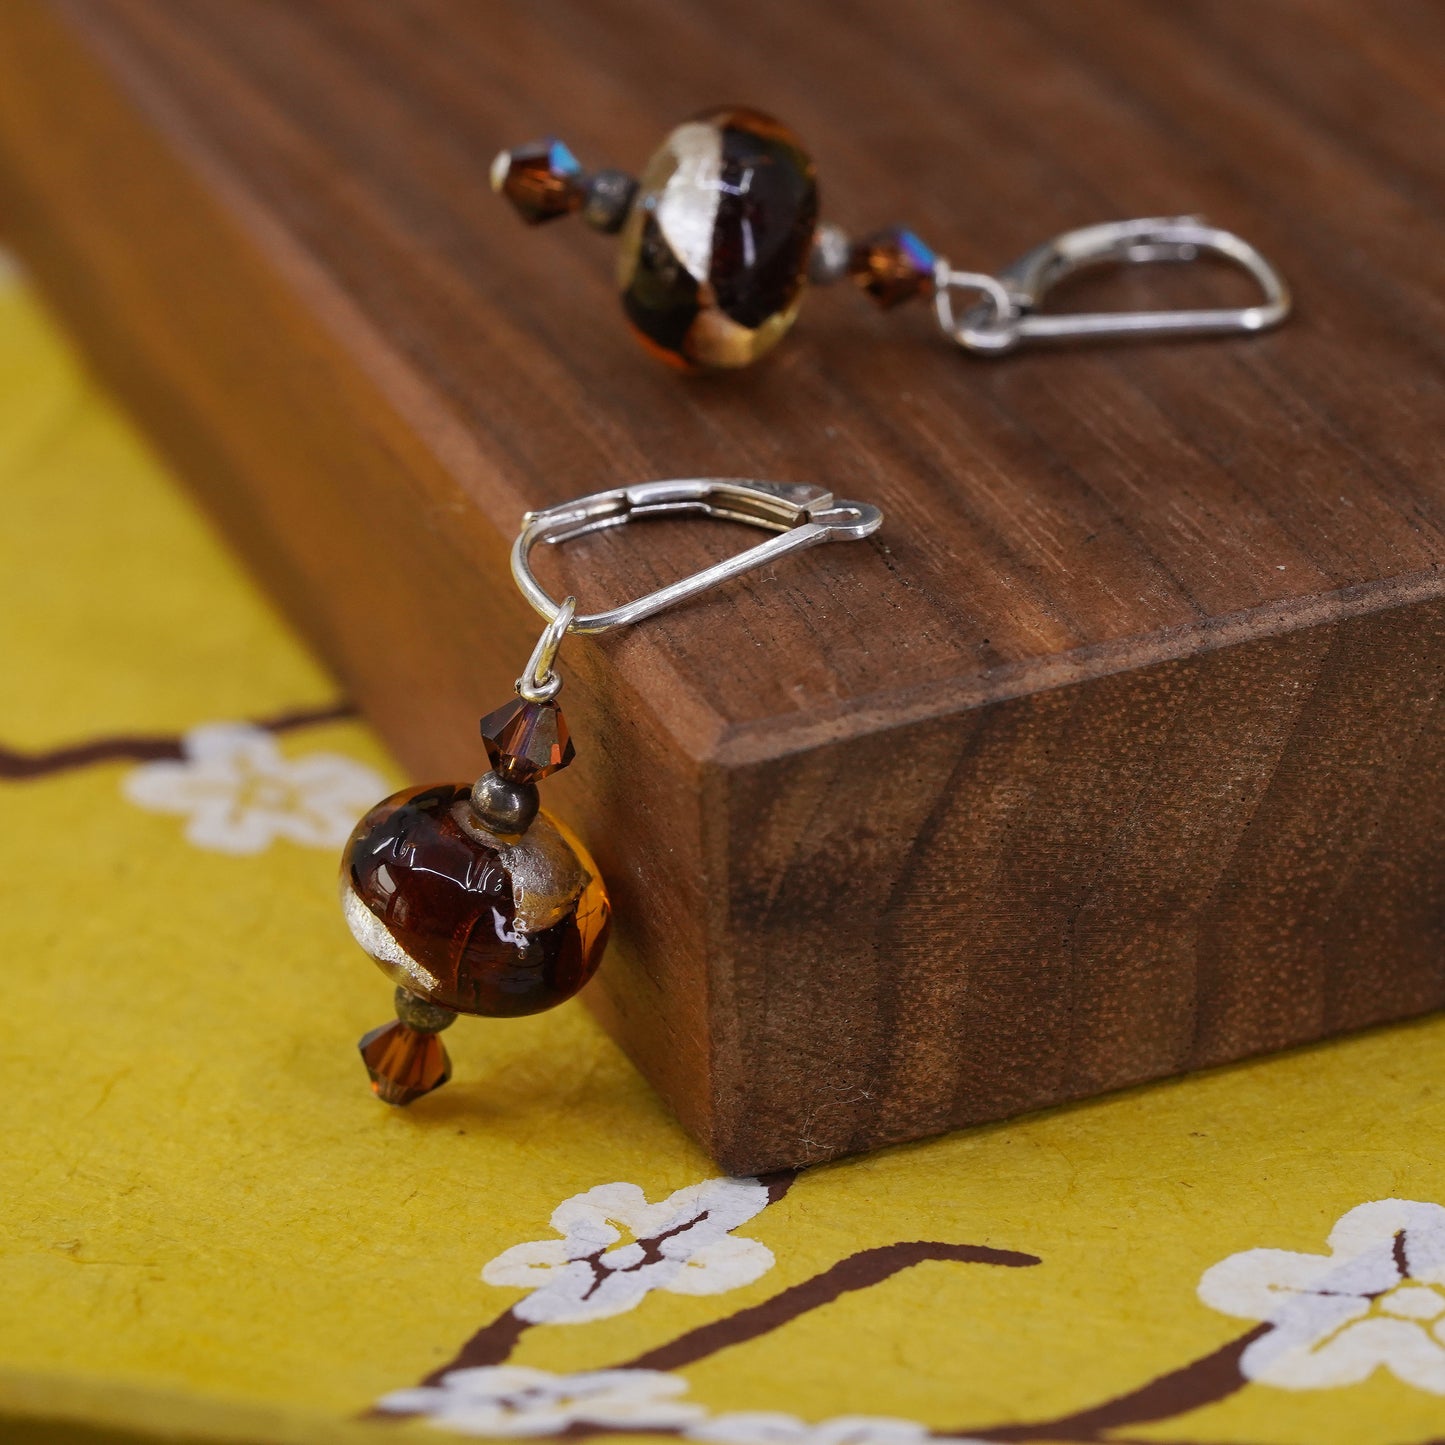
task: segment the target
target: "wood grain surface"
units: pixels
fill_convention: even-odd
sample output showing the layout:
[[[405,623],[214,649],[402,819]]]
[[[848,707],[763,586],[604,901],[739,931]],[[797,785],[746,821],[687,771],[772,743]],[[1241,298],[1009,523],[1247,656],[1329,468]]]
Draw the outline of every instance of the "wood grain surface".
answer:
[[[593,845],[618,904],[619,944],[592,1002],[687,1123],[727,1168],[791,1166],[1445,1005],[1439,850],[1445,409],[1445,12],[1427,3],[1021,0],[1016,3],[471,3],[461,0],[13,0],[0,11],[0,203],[5,227],[88,347],[406,761],[423,774],[476,771],[475,717],[504,697],[537,628],[507,580],[503,553],[523,509],[643,478],[721,473],[819,482],[882,506],[888,522],[871,543],[818,550],[624,635],[569,644],[567,702],[580,760],[550,794]],[[854,231],[904,221],[961,266],[994,269],[1060,229],[1119,216],[1198,212],[1249,237],[1284,270],[1300,303],[1287,327],[1264,338],[1031,352],[984,362],[954,353],[921,310],[879,314],[847,287],[815,293],[777,354],[748,374],[684,379],[649,362],[625,333],[612,283],[613,242],[572,223],[525,231],[485,185],[498,146],[555,131],[589,164],[638,168],[670,124],[720,100],[772,109],[812,145],[827,216]],[[650,588],[729,550],[731,528],[658,523],[590,539],[547,560],[588,609]],[[1208,267],[1146,268],[1071,287],[1061,305],[1152,304],[1246,296],[1244,280]]]

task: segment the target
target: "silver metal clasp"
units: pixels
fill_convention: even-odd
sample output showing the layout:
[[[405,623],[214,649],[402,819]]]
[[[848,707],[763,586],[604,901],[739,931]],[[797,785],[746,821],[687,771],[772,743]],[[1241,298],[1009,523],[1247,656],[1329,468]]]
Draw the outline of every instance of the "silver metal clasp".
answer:
[[[828,541],[861,539],[878,530],[883,520],[879,509],[867,503],[836,499],[831,492],[819,486],[728,478],[706,478],[650,482],[598,493],[548,509],[527,513],[511,554],[511,571],[521,592],[548,624],[517,687],[524,697],[540,700],[554,695],[560,685],[551,666],[563,636],[569,633],[596,634],[641,620],[785,556]],[[532,572],[529,555],[538,543],[555,545],[635,520],[680,515],[699,515],[748,524],[778,534],[756,546],[630,602],[600,613],[576,615],[574,597],[558,603],[542,588]]]
[[[1109,222],[1069,231],[1031,250],[996,276],[957,271],[940,259],[935,272],[935,305],[939,325],[954,342],[976,354],[999,355],[1026,343],[1257,332],[1279,325],[1288,315],[1292,304],[1288,287],[1278,271],[1256,248],[1237,235],[1192,216]],[[1263,292],[1263,300],[1252,306],[1075,314],[1045,314],[1038,310],[1048,293],[1067,277],[1095,266],[1160,262],[1192,262],[1207,254],[1232,262],[1254,277]],[[954,300],[965,293],[980,296],[959,318]]]

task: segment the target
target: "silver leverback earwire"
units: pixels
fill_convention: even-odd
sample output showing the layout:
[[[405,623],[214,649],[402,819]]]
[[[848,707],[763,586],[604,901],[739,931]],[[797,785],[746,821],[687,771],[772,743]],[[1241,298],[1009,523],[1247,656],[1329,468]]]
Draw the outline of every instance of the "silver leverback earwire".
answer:
[[[525,700],[542,702],[555,697],[562,683],[553,666],[561,641],[568,633],[597,634],[641,620],[785,556],[828,541],[862,539],[879,530],[883,514],[872,504],[835,499],[830,491],[817,486],[737,479],[703,478],[651,482],[597,493],[548,509],[527,513],[511,553],[511,571],[521,593],[547,622],[516,689]],[[644,596],[604,612],[577,615],[573,596],[557,603],[544,591],[531,570],[530,553],[539,542],[555,545],[636,519],[693,514],[746,523],[780,535]]]
[[[1025,343],[1258,332],[1278,325],[1290,314],[1290,292],[1279,272],[1257,249],[1237,235],[1192,216],[1103,223],[1066,232],[1028,252],[996,276],[955,270],[941,257],[934,266],[934,300],[938,323],[945,334],[968,352],[999,356]],[[1038,311],[1044,299],[1064,278],[1099,265],[1195,261],[1206,253],[1234,263],[1258,281],[1264,300],[1248,307],[1045,315]],[[959,319],[954,300],[956,293],[982,293]]]
[[[545,702],[555,697],[561,688],[561,678],[552,668],[562,640],[572,624],[576,608],[576,597],[568,596],[562,603],[539,637],[522,675],[515,683],[517,693],[525,700],[533,702]]]

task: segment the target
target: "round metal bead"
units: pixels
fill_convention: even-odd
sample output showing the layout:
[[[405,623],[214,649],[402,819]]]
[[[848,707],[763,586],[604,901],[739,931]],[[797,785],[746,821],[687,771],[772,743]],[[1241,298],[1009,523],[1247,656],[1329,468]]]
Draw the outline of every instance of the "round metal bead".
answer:
[[[817,285],[833,284],[849,274],[851,243],[845,231],[835,223],[822,223],[815,232],[809,262],[809,281]]]
[[[525,833],[537,815],[539,804],[539,795],[535,783],[509,781],[495,772],[489,772],[476,780],[471,790],[470,803],[477,822],[488,831],[502,837],[514,837]]]
[[[605,168],[588,177],[582,211],[583,219],[596,230],[609,234],[618,232],[624,224],[638,189],[638,181],[624,172]]]
[[[394,1006],[397,1019],[403,1024],[421,1033],[438,1033],[449,1027],[457,1017],[457,1013],[449,1008],[423,999],[399,984],[394,993]]]

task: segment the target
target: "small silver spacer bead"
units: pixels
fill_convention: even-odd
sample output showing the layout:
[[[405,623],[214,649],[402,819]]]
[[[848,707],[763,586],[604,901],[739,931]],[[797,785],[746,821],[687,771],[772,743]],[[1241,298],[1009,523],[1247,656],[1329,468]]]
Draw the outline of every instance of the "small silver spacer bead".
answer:
[[[585,197],[581,212],[583,219],[596,230],[608,234],[618,232],[625,222],[638,188],[638,183],[634,178],[619,170],[605,169],[591,174],[585,182]]]
[[[516,837],[526,832],[535,818],[539,807],[539,794],[535,784],[511,782],[492,772],[487,772],[474,783],[470,797],[471,808],[477,823],[487,831],[502,837]]]
[[[845,231],[838,225],[831,223],[822,223],[816,228],[809,263],[808,275],[811,283],[817,285],[831,284],[843,279],[848,273],[851,244]]]
[[[457,1017],[456,1012],[444,1006],[430,1002],[413,993],[403,986],[397,985],[394,996],[394,1005],[396,1016],[401,1023],[419,1032],[428,1033],[438,1033],[449,1027]]]

